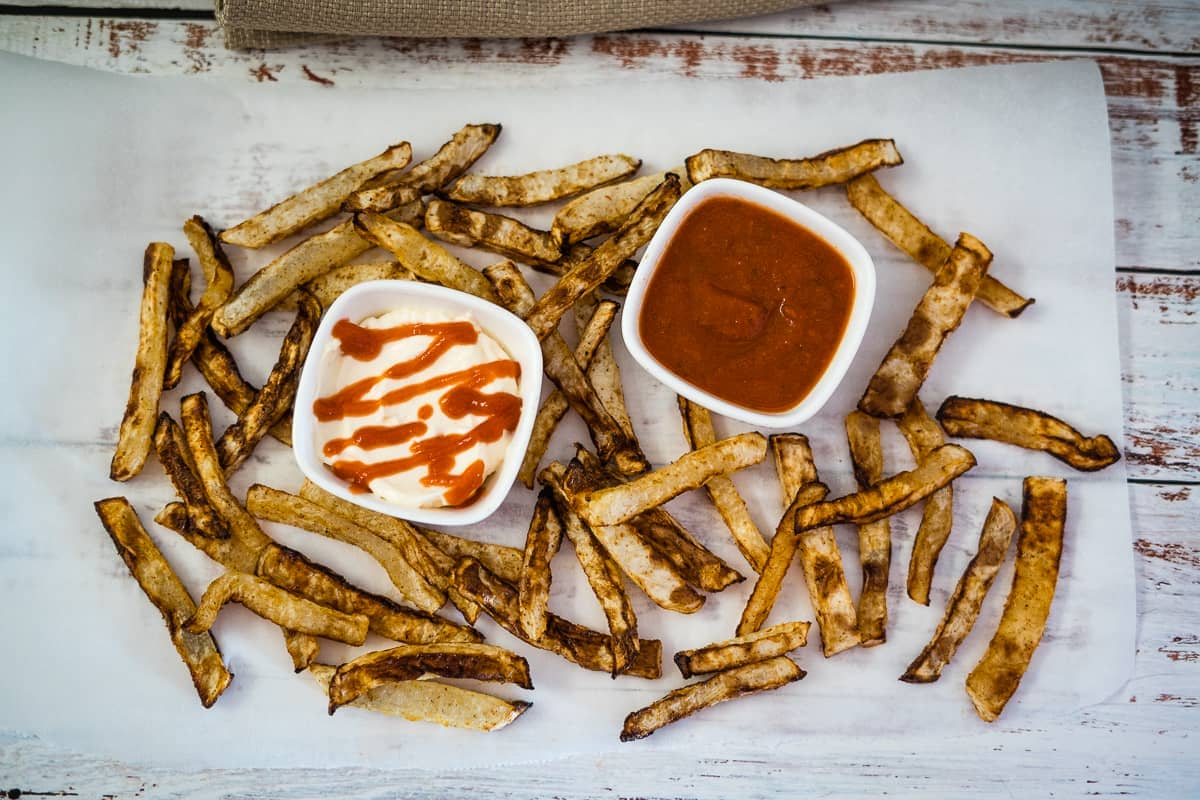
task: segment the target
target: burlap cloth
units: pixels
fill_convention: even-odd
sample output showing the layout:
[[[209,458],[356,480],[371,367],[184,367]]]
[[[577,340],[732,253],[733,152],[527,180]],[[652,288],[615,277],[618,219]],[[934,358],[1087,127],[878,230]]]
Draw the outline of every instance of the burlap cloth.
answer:
[[[498,3],[485,0],[215,0],[217,18],[224,30],[227,47],[238,49],[279,47],[328,36],[466,37],[497,38],[563,36],[757,15],[817,2],[821,0],[580,0],[512,0]]]

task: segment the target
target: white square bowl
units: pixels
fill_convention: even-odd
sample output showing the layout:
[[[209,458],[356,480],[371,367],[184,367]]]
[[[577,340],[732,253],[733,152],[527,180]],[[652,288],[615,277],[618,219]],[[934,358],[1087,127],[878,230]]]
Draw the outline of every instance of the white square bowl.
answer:
[[[491,515],[505,499],[516,477],[529,441],[539,403],[542,383],[542,356],[539,341],[524,321],[502,308],[476,296],[433,284],[401,280],[380,280],[361,283],[347,290],[332,303],[315,334],[299,380],[293,415],[293,449],[300,469],[309,480],[334,495],[368,509],[414,522],[450,526],[474,524]],[[433,308],[451,314],[467,314],[521,366],[520,393],[522,404],[519,420],[500,467],[486,481],[481,493],[471,504],[461,507],[426,508],[398,506],[368,493],[355,493],[323,464],[319,455],[313,404],[317,397],[321,359],[331,340],[333,327],[340,318],[357,322],[404,306]]]
[[[622,321],[622,334],[629,352],[646,371],[680,395],[724,416],[764,428],[793,428],[818,413],[839,385],[857,352],[867,328],[875,297],[876,277],[872,259],[860,242],[837,224],[810,208],[776,191],[749,182],[715,177],[695,185],[672,208],[648,244],[626,296]],[[854,294],[849,318],[842,338],[824,373],[806,396],[794,406],[781,412],[766,413],[743,407],[717,397],[682,378],[661,363],[646,349],[640,334],[640,316],[647,287],[670,240],[691,211],[711,197],[735,197],[774,211],[815,233],[838,251],[850,266],[854,281]]]

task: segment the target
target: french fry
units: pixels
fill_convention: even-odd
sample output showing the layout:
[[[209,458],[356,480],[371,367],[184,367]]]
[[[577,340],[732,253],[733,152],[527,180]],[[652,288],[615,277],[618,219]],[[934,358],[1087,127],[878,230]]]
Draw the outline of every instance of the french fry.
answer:
[[[286,629],[282,629],[286,649],[292,659],[294,672],[298,673],[302,672],[310,666],[320,654],[320,643],[315,636]]]
[[[139,337],[128,400],[120,426],[117,444],[110,468],[110,479],[125,482],[140,473],[151,449],[166,365],[168,341],[167,318],[170,279],[172,270],[174,251],[170,245],[156,242],[146,248],[143,267],[143,290],[139,315]]]
[[[503,580],[515,585],[519,582],[523,559],[523,550],[495,543],[478,541],[431,529],[417,528],[434,544],[457,562],[466,558],[472,558],[478,561],[487,569]]]
[[[1044,412],[994,401],[952,396],[947,398],[937,412],[937,417],[949,435],[959,438],[978,438],[995,440],[1025,448],[1047,452],[1064,463],[1082,471],[1096,471],[1111,465],[1120,459],[1120,451],[1107,435],[1085,437],[1076,429],[1059,419]]]
[[[259,248],[297,232],[336,213],[344,202],[369,179],[387,171],[403,168],[411,161],[411,146],[405,141],[388,148],[379,155],[351,166],[326,179],[295,194],[266,210],[222,232],[220,241],[248,248]]]
[[[410,721],[428,721],[448,727],[488,731],[501,730],[523,714],[533,704],[523,701],[509,701],[483,693],[468,690],[431,680],[382,682],[347,705],[370,711],[402,717]],[[308,670],[327,694],[336,668],[328,665],[310,664]]]
[[[705,484],[705,489],[743,556],[755,571],[761,573],[767,562],[769,548],[757,526],[751,518],[745,503],[732,481],[726,476],[715,476]],[[692,450],[714,444],[716,439],[710,413],[707,409],[680,396],[677,400],[683,425],[685,439]]]
[[[217,643],[209,633],[190,633],[184,629],[184,623],[194,614],[196,607],[192,598],[158,548],[145,530],[129,502],[124,497],[112,497],[94,503],[96,512],[130,573],[162,616],[175,649],[188,669],[203,707],[210,708],[230,683],[232,676],[224,665]]]
[[[676,689],[650,705],[631,713],[626,717],[620,738],[624,742],[643,738],[668,725],[718,703],[762,691],[774,689],[803,678],[807,674],[785,655],[723,671],[704,681]]]
[[[254,550],[241,539],[231,536],[224,538],[210,537],[199,533],[184,504],[180,502],[169,502],[154,518],[156,523],[177,533],[195,547],[228,570],[254,573],[262,551]]]
[[[932,284],[918,303],[903,333],[893,345],[871,379],[858,407],[862,411],[877,417],[898,417],[902,415],[919,391],[943,342],[959,325],[990,265],[992,254],[983,243],[964,232],[959,238],[951,255],[937,273]]]
[[[659,553],[664,557],[688,584],[705,591],[718,592],[733,584],[743,581],[744,577],[699,542],[672,516],[662,507],[647,510],[630,520],[629,525]]]
[[[523,318],[540,339],[544,339],[557,329],[560,319],[580,298],[594,290],[607,279],[651,237],[663,219],[682,193],[680,182],[677,176],[669,173],[662,183],[641,201],[615,234],[600,245],[588,258],[565,273],[553,287],[544,294]]]
[[[850,204],[857,210],[890,241],[931,273],[936,274],[951,254],[952,247],[938,236],[882,188],[873,174],[865,174],[848,183],[846,189]],[[1035,299],[1021,296],[991,275],[985,275],[975,295],[977,300],[995,311],[1011,318],[1019,316]]]
[[[595,247],[581,242],[565,246],[559,260],[552,262],[526,258],[526,265],[540,272],[561,276],[590,258],[595,251]],[[626,293],[637,269],[637,262],[628,257],[601,285],[602,289],[612,294],[621,295]]]
[[[810,623],[797,621],[783,623],[743,636],[710,644],[700,648],[681,651],[675,654],[674,660],[683,678],[687,679],[697,675],[719,672],[780,656],[806,645]]]
[[[689,490],[699,488],[714,476],[723,475],[759,463],[765,458],[767,439],[758,433],[745,433],[728,438],[685,454],[674,462],[658,470],[638,477],[627,483],[581,494],[576,501],[576,511],[592,525],[610,525],[624,522]]]
[[[911,683],[926,683],[936,681],[972,628],[985,598],[1006,556],[1017,522],[1011,508],[998,499],[994,498],[980,535],[978,550],[959,580],[949,600],[943,617],[931,640],[899,679]]]
[[[859,524],[859,551],[863,580],[857,611],[857,615],[862,647],[871,647],[885,642],[888,613],[887,600],[891,559],[891,534],[889,521],[886,517]],[[853,411],[846,417],[845,424],[854,471],[860,490],[866,490],[876,485],[883,477],[883,464],[879,420],[858,411]]]
[[[381,684],[399,681],[415,680],[426,674],[450,678],[467,678],[483,681],[512,683],[526,689],[534,689],[525,658],[497,646],[474,643],[440,643],[421,645],[405,645],[365,654],[343,664],[336,669],[328,687],[329,701],[328,711],[331,715],[341,706],[352,702]]]
[[[1067,482],[1061,479],[1041,477],[1027,477],[1023,484],[1023,505],[1017,545],[1016,566],[1011,587],[998,628],[984,655],[966,679],[966,690],[980,717],[989,723],[997,719],[1016,689],[1042,637],[1055,592],[1061,557],[1067,507]]]
[[[558,262],[562,255],[559,247],[548,232],[534,229],[513,218],[463,207],[450,202],[434,200],[427,205],[424,223],[427,231],[438,239],[463,246],[481,249],[520,261]]]
[[[914,539],[907,580],[907,592],[910,598],[923,605],[928,605],[933,573],[940,553],[951,533],[953,522],[953,488],[952,483],[935,492],[926,499],[920,526]],[[945,443],[943,432],[937,423],[930,418],[919,397],[915,397],[897,424],[908,442],[913,458],[919,461],[935,448]]]
[[[809,158],[797,159],[774,159],[729,151],[706,149],[686,159],[688,174],[693,185],[714,177],[736,178],[780,190],[807,190],[849,181],[863,174],[880,168],[901,165],[903,160],[892,139],[868,139],[854,145],[830,150]]]
[[[523,565],[518,588],[519,622],[524,633],[528,638],[537,639],[544,635],[546,627],[546,617],[552,576],[550,563],[561,546],[562,524],[554,506],[549,489],[543,489],[536,502],[526,536]]]
[[[363,614],[349,615],[290,593],[260,578],[249,574],[227,572],[213,581],[205,591],[194,613],[183,625],[186,631],[197,634],[210,630],[221,608],[228,602],[238,602],[259,616],[276,623],[285,629],[355,645],[364,644],[370,620]]]
[[[213,230],[200,216],[196,215],[184,223],[183,230],[198,258],[205,276],[206,286],[197,306],[182,320],[176,322],[176,333],[170,344],[164,378],[164,389],[170,389],[177,385],[182,375],[183,364],[189,359],[204,335],[215,312],[228,298],[233,286],[234,278],[232,268]]]
[[[493,302],[499,301],[489,281],[477,270],[456,258],[441,246],[423,236],[411,225],[395,221],[386,216],[372,212],[361,212],[354,217],[354,225],[364,238],[391,252],[401,264],[422,279],[476,295]]]
[[[620,371],[613,354],[610,338],[602,334],[590,360],[577,357],[592,383],[600,400],[627,436],[636,441],[636,435],[625,401]],[[614,314],[617,306],[609,301],[600,300],[595,293],[580,299],[575,306],[575,316],[576,328],[581,344],[589,337],[589,327],[598,310],[611,307]]]
[[[570,197],[592,188],[609,184],[632,174],[640,168],[641,160],[623,154],[597,156],[563,167],[538,171],[516,176],[493,176],[470,174],[463,176],[445,194],[449,200],[487,206],[530,206]]]
[[[362,282],[378,280],[418,280],[414,274],[393,260],[350,264],[335,268],[303,285],[302,289],[318,301],[323,309],[328,309],[334,300],[350,288]],[[297,290],[276,305],[275,310],[296,312],[301,293]]]
[[[597,188],[565,204],[556,214],[550,231],[556,242],[564,246],[617,230],[637,205],[644,198],[665,179],[667,172],[661,172],[618,183]],[[682,190],[686,191],[691,184],[687,177],[686,168],[681,166],[669,171],[680,177]]]
[[[159,461],[168,477],[186,506],[187,514],[198,533],[211,538],[227,538],[229,533],[224,523],[209,503],[205,490],[192,465],[187,443],[182,430],[168,412],[162,412],[155,430],[154,442]]]

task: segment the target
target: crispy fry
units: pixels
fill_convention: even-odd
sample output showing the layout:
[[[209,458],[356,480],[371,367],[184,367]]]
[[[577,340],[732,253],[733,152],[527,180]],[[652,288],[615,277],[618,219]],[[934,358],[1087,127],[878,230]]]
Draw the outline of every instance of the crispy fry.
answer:
[[[550,262],[526,258],[526,265],[538,271],[560,277],[578,265],[589,259],[595,251],[595,248],[587,244],[580,242],[565,247],[561,256],[557,261]],[[637,269],[637,262],[628,257],[601,285],[604,290],[621,296],[626,293]]]
[[[302,295],[295,319],[283,341],[277,361],[263,386],[233,424],[225,430],[216,445],[221,464],[227,475],[237,469],[249,456],[271,427],[281,420],[292,407],[301,369],[320,321],[322,307],[310,296]]]
[[[972,628],[985,598],[1006,556],[1017,522],[1011,508],[998,499],[994,498],[980,535],[978,550],[960,578],[948,603],[943,617],[931,640],[899,679],[911,683],[926,683],[936,681]]]
[[[577,358],[585,369],[602,403],[628,437],[636,441],[636,435],[625,401],[620,371],[613,354],[610,337],[602,336],[589,363]],[[596,293],[582,297],[575,305],[576,330],[582,344],[587,339],[591,322],[595,317],[597,310],[611,306],[615,314],[616,306],[608,301],[600,300]]]
[[[885,642],[888,613],[887,596],[891,559],[891,535],[889,519],[883,518],[859,524],[859,551],[863,580],[857,611],[857,615],[862,647],[871,647]],[[876,485],[883,477],[883,463],[879,421],[859,411],[852,411],[846,418],[845,423],[853,467],[860,490],[866,490]]]
[[[608,278],[649,239],[682,192],[678,177],[669,173],[662,183],[641,201],[615,234],[598,247],[587,259],[566,272],[554,286],[542,296],[524,317],[539,339],[544,339],[557,329],[559,320],[580,298],[594,290]]]
[[[570,197],[592,188],[609,184],[632,174],[640,168],[641,160],[623,154],[597,156],[563,167],[537,171],[517,176],[465,175],[445,193],[450,200],[487,206],[530,206]]]
[[[259,248],[297,232],[336,213],[344,202],[366,181],[380,174],[405,167],[411,161],[411,147],[407,141],[390,147],[379,155],[351,166],[326,179],[295,194],[266,210],[224,231],[221,235],[222,242],[250,248]]]
[[[558,262],[562,255],[559,247],[548,232],[534,229],[510,217],[467,208],[445,201],[435,200],[426,205],[425,228],[433,236],[451,243],[484,250],[521,261]]]
[[[936,274],[951,254],[952,248],[882,188],[874,176],[868,173],[846,184],[847,196],[852,206],[856,209],[890,241],[931,273]],[[976,293],[976,299],[993,310],[1012,318],[1019,316],[1035,299],[1021,296],[992,276],[985,275]]]
[[[282,629],[285,646],[292,660],[294,671],[300,673],[309,667],[319,655],[320,643],[315,636],[286,629]]]
[[[363,211],[383,212],[401,205],[407,193],[414,190],[421,194],[436,191],[462,174],[485,153],[501,132],[501,124],[471,124],[463,127],[431,157],[415,165],[405,173],[393,171],[380,176],[349,197],[343,206],[345,210],[354,212]]]
[[[699,542],[665,509],[660,507],[651,509],[633,518],[628,524],[659,553],[666,559],[688,584],[705,591],[718,592],[733,584],[743,581],[744,577]]]
[[[729,531],[743,556],[755,571],[761,573],[767,562],[769,548],[757,526],[750,516],[745,503],[731,479],[724,476],[715,476],[705,484],[706,491]],[[716,440],[710,413],[707,409],[682,397],[676,397],[683,424],[685,440],[693,450],[713,444]]]
[[[709,679],[674,690],[645,708],[632,712],[626,717],[620,737],[622,742],[645,738],[661,728],[715,704],[757,692],[774,689],[803,678],[806,673],[787,657],[779,656],[721,672]]]
[[[525,658],[497,646],[473,643],[441,643],[421,645],[403,645],[386,650],[367,653],[343,664],[336,669],[328,687],[329,701],[328,711],[331,715],[341,706],[352,702],[380,684],[419,679],[424,673],[451,678],[469,678],[482,681],[512,683],[526,689],[534,689]]]
[[[966,679],[966,690],[980,717],[989,723],[997,719],[1016,689],[1042,637],[1055,592],[1061,557],[1067,507],[1067,484],[1065,480],[1045,477],[1026,477],[1023,484],[1023,506],[1017,546],[1016,565],[1012,584],[997,630],[984,655]]]
[[[354,226],[366,239],[391,252],[401,264],[422,279],[476,295],[493,302],[499,301],[489,281],[477,270],[456,258],[441,246],[423,236],[412,226],[372,212],[362,212],[354,217]]]
[[[455,535],[431,529],[417,528],[433,543],[457,562],[466,558],[472,558],[479,561],[483,566],[503,580],[514,585],[519,582],[523,559],[523,551],[509,546],[463,538]]]
[[[526,636],[533,639],[539,638],[545,634],[547,609],[552,576],[550,564],[561,545],[562,524],[555,509],[549,489],[543,489],[537,500],[527,532],[523,565],[518,588],[519,622]]]
[[[158,524],[176,532],[191,544],[228,570],[253,573],[262,553],[253,549],[238,537],[212,538],[199,533],[189,516],[185,505],[180,502],[169,502],[154,518]]]
[[[129,396],[120,427],[117,445],[110,467],[110,479],[125,481],[140,473],[150,452],[167,359],[167,317],[170,281],[174,251],[170,244],[152,243],[146,249],[143,268],[143,290],[139,315],[139,336]]]
[[[200,262],[206,281],[205,289],[195,309],[185,319],[176,322],[176,334],[170,345],[164,379],[164,389],[170,389],[177,385],[182,375],[183,365],[192,355],[208,327],[215,312],[228,298],[233,286],[234,278],[232,268],[213,230],[200,216],[196,215],[184,223],[183,229]]]
[[[686,159],[688,174],[693,184],[715,177],[733,178],[753,182],[773,189],[792,190],[807,190],[849,181],[861,175],[883,167],[897,166],[904,162],[892,139],[868,139],[854,145],[830,150],[809,158],[799,159],[774,159],[729,151],[706,149]]]
[[[1029,449],[1045,451],[1061,461],[1081,471],[1096,471],[1111,465],[1120,459],[1120,451],[1107,435],[1085,437],[1076,429],[1059,419],[1044,412],[995,401],[952,396],[947,398],[937,412],[937,418],[949,435],[960,438],[978,438],[995,440]]]
[[[683,678],[690,678],[696,675],[718,672],[783,655],[795,649],[806,645],[810,623],[796,621],[782,623],[757,632],[704,646],[700,648],[681,651],[675,654],[674,660]]]
[[[131,574],[163,618],[173,645],[189,671],[203,707],[210,708],[232,680],[232,676],[225,667],[217,643],[209,633],[190,633],[184,629],[184,624],[197,610],[193,599],[145,530],[129,502],[123,496],[101,500],[95,503],[96,512]]]
[[[213,538],[227,538],[229,533],[225,525],[209,503],[203,486],[192,465],[187,443],[182,430],[168,412],[161,412],[154,436],[154,442],[159,461],[178,494],[185,503],[187,514],[198,533]]]
[[[258,615],[275,623],[286,629],[356,645],[364,644],[369,624],[368,618],[361,614],[350,615],[316,603],[286,591],[258,577],[243,573],[228,572],[213,581],[205,591],[194,613],[184,624],[184,629],[193,633],[200,633],[210,630],[219,611],[228,602],[238,602]]]
[[[894,418],[901,416],[918,393],[943,342],[959,325],[992,259],[992,254],[983,243],[969,234],[962,233],[950,257],[937,273],[933,282],[917,305],[903,333],[893,345],[874,374],[858,406],[860,410],[873,416]]]
[[[414,680],[389,682],[375,686],[353,701],[348,705],[366,710],[399,716],[411,721],[428,721],[448,727],[488,731],[498,730],[513,722],[533,704],[523,701],[509,701],[483,693],[468,690],[431,680]],[[328,665],[311,664],[308,670],[327,693],[336,668]]]
[[[618,183],[597,188],[565,204],[556,214],[551,229],[551,234],[560,245],[567,245],[617,230],[637,205],[644,198],[665,179],[667,172],[661,172]],[[686,191],[691,184],[687,177],[686,168],[681,166],[669,171],[680,177],[682,190]]]
[[[327,231],[305,239],[252,275],[214,315],[211,326],[217,333],[227,338],[241,333],[263,314],[287,298],[294,290],[334,269],[345,265],[370,249],[373,243],[362,235],[351,220],[346,220]],[[423,203],[418,198],[388,213],[387,218],[399,224],[420,224],[424,213]]]
[[[334,300],[350,288],[362,282],[377,280],[418,280],[414,274],[395,261],[380,261],[376,262],[350,264],[335,268],[303,285],[302,289],[316,299],[323,309],[328,309]],[[276,305],[275,309],[281,311],[297,311],[301,291],[296,291]]]
[[[399,549],[371,531],[320,506],[301,497],[256,483],[248,491],[246,501],[247,510],[256,517],[301,528],[355,546],[367,553],[382,566],[400,593],[420,609],[430,613],[437,611],[445,602],[445,595],[434,586],[405,560]]]
[[[953,522],[953,488],[952,483],[935,492],[926,499],[920,526],[914,539],[907,580],[907,591],[910,598],[923,605],[928,605],[932,576],[940,553],[951,533]],[[943,432],[936,422],[930,418],[919,397],[914,397],[898,424],[908,443],[914,458],[919,461],[935,448],[945,443]]]
[[[583,493],[576,499],[577,512],[592,525],[609,525],[624,522],[691,489],[699,488],[716,475],[723,475],[759,463],[765,458],[767,441],[760,433],[745,433],[728,438],[685,454],[673,463],[621,485]]]

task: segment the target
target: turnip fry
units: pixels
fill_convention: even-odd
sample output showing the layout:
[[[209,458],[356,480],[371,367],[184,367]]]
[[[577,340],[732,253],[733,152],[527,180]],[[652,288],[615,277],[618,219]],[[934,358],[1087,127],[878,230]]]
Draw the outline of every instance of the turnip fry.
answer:
[[[189,359],[204,335],[215,312],[228,298],[232,290],[234,277],[232,268],[213,229],[197,214],[184,223],[183,230],[197,256],[206,280],[205,289],[196,307],[182,320],[176,322],[176,333],[170,345],[164,380],[164,389],[170,389],[177,385],[182,375],[183,364]]]
[[[862,647],[874,646],[885,642],[888,611],[887,602],[891,557],[891,534],[889,521],[886,517],[859,524],[859,550],[863,581],[857,609],[857,616]],[[853,467],[860,490],[866,490],[878,483],[883,477],[883,463],[879,421],[859,411],[853,411],[846,418],[845,423]]]
[[[783,655],[795,649],[806,645],[810,622],[784,622],[783,623],[743,636],[676,653],[674,660],[684,679],[697,675],[718,672]]]
[[[368,240],[391,252],[401,264],[422,279],[478,296],[496,303],[497,297],[489,282],[479,271],[459,260],[441,246],[425,237],[411,225],[395,221],[384,215],[371,212],[361,212],[354,217],[355,229]]]
[[[562,256],[560,248],[548,232],[534,229],[515,219],[502,215],[471,209],[441,200],[433,200],[426,206],[425,229],[438,239],[462,246],[481,249],[520,261],[557,262]]]
[[[597,188],[565,204],[556,214],[550,231],[556,242],[564,246],[617,230],[637,205],[643,199],[665,179],[667,172],[659,172],[620,183]],[[682,190],[686,191],[691,184],[684,166],[669,171],[680,177]]]
[[[736,152],[707,149],[685,159],[690,181],[695,184],[713,177],[733,178],[753,182],[773,189],[792,190],[807,190],[849,181],[861,175],[883,167],[897,166],[904,162],[892,139],[868,139],[854,145],[830,150],[810,158],[798,159],[774,159]]]
[[[953,485],[948,485],[926,498],[920,526],[914,539],[907,580],[907,591],[910,598],[923,605],[928,605],[933,573],[940,553],[951,533],[953,522]],[[933,449],[946,442],[941,427],[929,416],[919,397],[915,397],[897,424],[908,442],[914,460],[921,460]]]
[[[159,461],[186,507],[188,517],[198,533],[213,538],[227,538],[229,533],[224,523],[210,504],[203,484],[195,472],[187,442],[182,430],[168,412],[161,412],[154,436],[154,444]]]
[[[529,206],[570,197],[592,188],[608,184],[633,174],[641,165],[641,160],[623,154],[597,156],[564,167],[542,170],[516,176],[494,176],[471,174],[463,176],[444,194],[450,200],[487,206]]]
[[[524,552],[524,560],[518,588],[519,622],[526,636],[536,639],[544,635],[546,627],[546,616],[552,577],[550,564],[560,547],[563,529],[549,489],[543,489],[538,498],[528,528]]]

